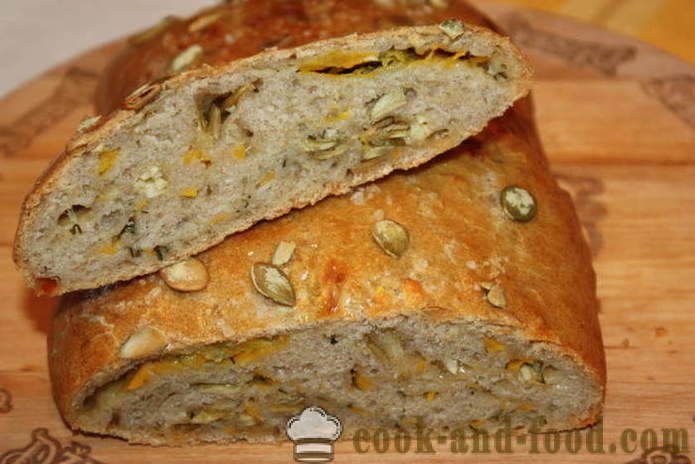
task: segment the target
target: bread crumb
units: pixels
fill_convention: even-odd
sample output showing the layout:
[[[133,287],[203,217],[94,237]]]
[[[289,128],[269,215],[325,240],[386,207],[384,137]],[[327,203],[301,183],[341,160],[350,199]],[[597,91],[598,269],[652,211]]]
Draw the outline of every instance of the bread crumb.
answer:
[[[385,212],[381,209],[379,209],[374,211],[373,216],[374,220],[379,221],[383,220],[385,217]]]
[[[466,265],[469,269],[474,270],[477,268],[477,265],[475,261],[471,260],[470,260],[466,262]]]

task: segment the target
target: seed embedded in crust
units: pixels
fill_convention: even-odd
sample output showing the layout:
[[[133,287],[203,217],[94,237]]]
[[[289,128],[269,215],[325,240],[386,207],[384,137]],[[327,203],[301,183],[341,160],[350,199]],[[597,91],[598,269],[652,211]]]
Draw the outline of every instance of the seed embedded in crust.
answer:
[[[403,255],[409,246],[409,236],[407,231],[403,226],[396,222],[391,220],[382,220],[375,224],[372,231],[372,237],[382,250],[388,255],[392,257],[397,258]]]
[[[167,345],[167,340],[163,333],[158,329],[150,327],[146,327],[131,335],[121,347],[119,354],[121,358],[128,359],[137,359],[145,357],[159,351]]]
[[[170,73],[176,73],[182,71],[196,64],[202,56],[204,52],[204,50],[202,46],[198,44],[193,44],[178,54],[172,61],[170,67]]]
[[[490,287],[486,294],[486,298],[489,303],[494,306],[502,309],[506,308],[506,298],[504,290],[498,283]]]
[[[102,117],[100,114],[96,116],[87,118],[82,120],[79,125],[77,129],[77,133],[83,134],[81,133],[89,132],[92,128],[96,127],[98,123]]]
[[[274,252],[271,261],[271,263],[276,266],[281,266],[285,264],[290,261],[294,252],[296,246],[294,243],[283,241],[279,243]]]
[[[534,196],[527,190],[517,186],[511,185],[503,189],[500,197],[502,206],[507,216],[511,219],[518,222],[527,222],[531,220],[535,217],[537,210],[537,205]]]
[[[134,91],[124,100],[123,109],[137,111],[155,99],[162,90],[162,85],[158,82],[151,82],[145,84]]]
[[[439,28],[445,33],[453,40],[457,39],[460,36],[465,32],[465,27],[464,23],[457,19],[448,19],[439,24]]]
[[[436,8],[447,8],[448,6],[448,0],[429,0],[429,4],[430,3]]]
[[[288,306],[294,306],[296,302],[295,292],[291,283],[287,275],[279,267],[266,263],[255,263],[251,269],[251,276],[252,282],[257,291],[262,295],[281,305]]]
[[[190,292],[203,290],[207,285],[209,281],[209,274],[204,264],[199,260],[195,258],[190,258],[164,268],[159,271],[160,277],[173,289],[184,292]]]
[[[189,24],[188,29],[189,32],[197,32],[204,29],[218,21],[222,15],[221,13],[214,13],[201,16]]]

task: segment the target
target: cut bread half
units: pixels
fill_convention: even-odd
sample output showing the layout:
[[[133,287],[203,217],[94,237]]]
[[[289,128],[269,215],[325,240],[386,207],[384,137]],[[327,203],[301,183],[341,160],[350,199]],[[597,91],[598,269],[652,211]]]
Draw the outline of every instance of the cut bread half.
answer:
[[[359,429],[397,428],[415,435],[418,424],[434,434],[489,432],[504,428],[516,432],[562,430],[585,426],[594,421],[603,393],[592,372],[557,345],[527,340],[522,331],[474,320],[448,320],[444,311],[434,309],[414,317],[401,317],[365,322],[332,322],[271,337],[252,338],[241,343],[230,341],[124,362],[119,369],[104,370],[74,398],[66,417],[73,428],[83,431],[122,437],[132,442],[159,445],[185,445],[239,441],[277,441],[283,438],[288,418],[311,406],[319,406],[342,420],[345,438],[351,438]],[[160,332],[147,328],[129,339],[120,350],[125,356],[145,345],[148,353],[166,343]]]
[[[142,87],[125,100],[123,110],[87,123],[69,143],[67,151],[50,167],[26,199],[16,237],[15,259],[28,284],[43,293],[56,294],[100,286],[155,271],[218,244],[225,236],[315,202],[327,196],[346,192],[352,187],[383,176],[396,169],[405,169],[421,164],[475,134],[529,91],[530,67],[509,40],[490,31],[451,20],[436,26],[415,27],[322,41],[289,50],[274,50],[221,66],[206,66]]]

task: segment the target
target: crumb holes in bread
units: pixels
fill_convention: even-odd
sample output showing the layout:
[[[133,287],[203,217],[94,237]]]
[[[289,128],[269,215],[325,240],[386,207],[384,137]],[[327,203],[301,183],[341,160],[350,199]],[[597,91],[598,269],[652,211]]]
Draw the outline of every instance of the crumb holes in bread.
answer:
[[[379,247],[388,255],[395,258],[402,256],[406,251],[409,245],[409,236],[407,230],[400,224],[391,220],[382,220],[374,224],[372,231],[372,237]]]
[[[74,235],[81,234],[83,231],[82,226],[79,224],[84,221],[85,216],[90,212],[90,208],[79,204],[75,205],[61,213],[57,221],[59,226],[67,228]]]
[[[150,327],[146,327],[131,335],[121,347],[119,354],[121,358],[128,359],[137,359],[145,357],[157,352],[165,347],[167,343],[166,336],[158,329]]]
[[[251,277],[253,285],[260,294],[281,305],[288,306],[294,306],[296,302],[294,289],[287,275],[280,269],[276,266],[266,263],[255,263],[251,269]]]
[[[215,140],[220,138],[222,127],[226,121],[230,113],[234,112],[238,104],[242,97],[250,92],[254,92],[258,90],[259,81],[249,82],[242,85],[234,91],[212,97],[208,96],[203,96],[200,100],[199,110],[200,116],[200,128],[207,133]]]
[[[380,53],[372,52],[354,52],[348,53],[340,51],[333,51],[323,56],[313,57],[300,65],[299,72],[312,73],[336,77],[367,77],[375,73],[424,61],[437,62],[449,65],[470,60],[470,64],[479,65],[488,61],[490,57],[474,57],[465,50],[457,51],[447,50],[440,47],[429,47],[418,48],[412,47],[404,50],[391,49]]]
[[[190,292],[203,290],[207,285],[209,281],[209,274],[204,264],[199,260],[195,258],[188,258],[188,259],[164,268],[159,271],[160,277],[173,289],[184,292]]]

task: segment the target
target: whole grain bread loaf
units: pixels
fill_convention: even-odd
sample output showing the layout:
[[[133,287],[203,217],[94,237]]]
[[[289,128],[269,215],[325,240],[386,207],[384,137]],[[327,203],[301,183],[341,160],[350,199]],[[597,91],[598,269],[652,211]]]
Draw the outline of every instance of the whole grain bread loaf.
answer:
[[[436,434],[459,429],[494,430],[509,422],[520,433],[539,423],[544,430],[582,427],[598,420],[606,376],[590,257],[569,196],[558,187],[539,148],[526,101],[492,124],[479,136],[422,167],[400,173],[234,235],[199,256],[152,275],[124,284],[67,295],[54,321],[49,342],[49,357],[54,393],[60,411],[73,429],[122,437],[137,443],[179,445],[240,440],[261,441],[284,439],[284,422],[307,406],[318,405],[342,420],[346,439],[358,428],[395,427],[408,429],[418,421]]]
[[[594,276],[572,203],[551,177],[534,126],[528,97],[477,137],[425,166],[389,177],[236,235],[196,257],[130,282],[66,296],[54,320],[49,339],[49,362],[54,394],[60,412],[73,429],[123,437],[134,443],[181,445],[212,442],[284,440],[284,422],[308,405],[320,405],[343,421],[345,439],[360,427],[410,428],[419,420],[435,434],[498,428],[510,420],[515,430],[572,428],[590,424],[600,417],[605,379],[605,364],[598,320]],[[245,39],[234,47],[214,39],[230,33],[225,19],[211,27],[205,59],[237,53],[253,54],[263,41],[281,37],[296,46],[306,30],[311,39],[379,28],[381,22],[397,18],[401,25],[425,21],[447,8],[463,12],[454,16],[479,25],[483,19],[462,2],[417,0],[361,2],[266,0],[253,2],[229,2],[225,8]],[[104,79],[100,102],[121,101],[114,96],[156,76],[196,35],[189,26],[207,15],[203,13],[188,21],[173,21],[173,29],[152,30],[116,61]],[[262,11],[291,11],[286,21]],[[267,9],[244,9],[250,3],[270,5]]]
[[[275,50],[214,67],[206,65],[142,87],[125,99],[124,109],[104,118],[86,121],[65,152],[38,182],[25,201],[17,232],[15,259],[28,284],[44,292],[56,294],[108,284],[152,272],[218,244],[225,236],[246,229],[261,220],[271,219],[400,169],[412,168],[453,147],[482,128],[528,92],[530,71],[526,62],[508,39],[480,27],[449,19],[438,26],[419,26],[325,40],[286,50]],[[174,61],[177,69],[193,61],[198,49],[193,46]]]

